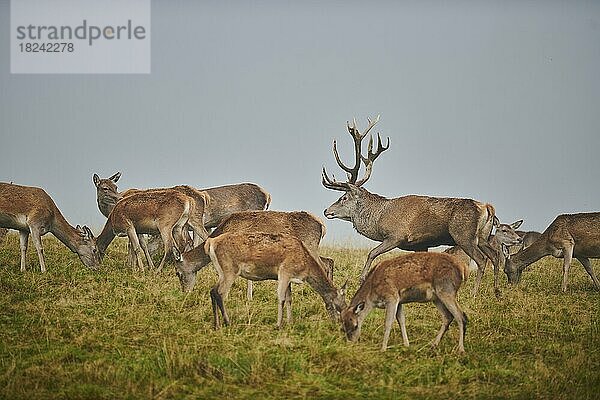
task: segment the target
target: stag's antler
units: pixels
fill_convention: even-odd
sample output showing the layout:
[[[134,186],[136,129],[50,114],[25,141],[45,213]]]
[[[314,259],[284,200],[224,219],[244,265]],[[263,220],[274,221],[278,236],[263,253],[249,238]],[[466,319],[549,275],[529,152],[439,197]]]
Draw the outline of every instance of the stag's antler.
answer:
[[[348,182],[337,182],[334,177],[330,179],[327,174],[325,168],[323,168],[322,175],[322,182],[325,187],[329,189],[345,191],[349,189],[349,184],[360,186],[364,184],[370,177],[372,170],[372,166],[374,161],[381,153],[389,148],[389,136],[386,147],[382,145],[380,134],[377,135],[378,139],[377,150],[373,154],[373,139],[371,135],[369,140],[367,157],[362,156],[362,141],[379,120],[379,114],[374,120],[368,119],[369,124],[362,134],[357,127],[356,119],[353,119],[352,125],[347,121],[347,128],[354,141],[355,159],[355,163],[353,167],[346,166],[341,160],[338,153],[336,140],[333,141],[333,152],[337,163],[347,174]],[[365,175],[362,179],[358,180],[358,176],[361,164],[361,160],[365,165]]]

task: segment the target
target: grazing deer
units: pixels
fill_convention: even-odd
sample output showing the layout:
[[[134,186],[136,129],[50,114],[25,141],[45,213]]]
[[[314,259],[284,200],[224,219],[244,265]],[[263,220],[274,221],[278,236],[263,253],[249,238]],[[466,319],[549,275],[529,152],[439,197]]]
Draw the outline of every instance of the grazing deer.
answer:
[[[325,234],[325,226],[320,219],[305,211],[284,212],[280,211],[247,211],[233,214],[226,219],[210,234],[211,239],[227,233],[250,233],[267,231],[271,233],[293,236],[300,240],[312,254],[317,255],[320,241]],[[188,292],[192,290],[195,284],[197,272],[210,263],[211,259],[205,251],[205,246],[198,246],[193,249],[184,253],[177,261],[176,271],[181,283],[182,290]],[[325,257],[319,257],[329,279],[333,280],[333,260]],[[251,281],[248,280],[248,299],[252,298],[252,290]]]
[[[523,270],[528,266],[543,257],[549,255],[559,258],[564,257],[562,291],[566,293],[570,265],[573,257],[577,258],[591,278],[596,288],[600,291],[600,283],[595,275],[589,259],[594,258],[600,258],[600,212],[591,213],[565,214],[557,216],[533,244],[509,258],[506,262],[504,270],[510,283],[519,283]]]
[[[434,302],[442,317],[442,326],[432,345],[437,346],[453,320],[456,319],[459,327],[459,352],[464,352],[464,337],[466,332],[467,318],[457,302],[457,293],[462,283],[468,276],[468,267],[450,255],[443,253],[430,253],[419,252],[400,256],[379,262],[369,273],[366,279],[354,296],[348,308],[341,313],[342,327],[349,341],[358,341],[363,321],[373,308],[385,308],[385,328],[381,351],[386,350],[394,319],[398,322],[401,328],[404,344],[408,345],[402,304],[412,302]]]
[[[204,225],[207,230],[217,226],[230,215],[235,212],[251,210],[263,210],[269,207],[271,200],[270,194],[258,185],[247,183],[242,183],[205,189],[200,190],[207,193],[211,199],[210,204],[205,205],[204,218]],[[116,184],[121,176],[120,171],[108,178],[102,180],[97,174],[93,174],[93,181],[97,191],[97,203],[102,214],[107,218],[117,201],[126,196],[135,193],[139,189],[130,189],[123,192],[119,192]],[[146,254],[152,254],[148,246],[155,247],[156,240],[148,242],[140,235],[139,240],[142,248]],[[190,190],[196,190],[188,186],[180,185],[172,188],[186,193]],[[136,259],[130,251],[129,257],[130,263]]]
[[[511,246],[520,245],[523,239],[517,232],[516,229],[522,224],[523,220],[519,220],[511,224],[499,224],[496,228],[495,234],[491,235],[488,241],[490,245],[499,255],[498,266],[494,265],[494,288],[495,294],[498,298],[500,294],[498,283],[499,267],[504,265],[505,261],[508,256],[508,250]],[[445,252],[459,258],[461,262],[468,266],[470,264],[471,258],[457,245],[445,250]],[[487,259],[484,268],[487,266],[489,259]]]
[[[374,161],[389,147],[389,137],[386,146],[382,145],[381,138],[378,133],[377,149],[373,153],[373,137],[370,136],[367,156],[361,155],[361,145],[363,140],[378,121],[379,117],[374,120],[369,119],[369,125],[363,133],[359,131],[354,120],[352,125],[347,123],[348,130],[354,141],[355,164],[350,168],[341,162],[334,139],[333,152],[337,163],[348,175],[348,182],[340,182],[329,178],[324,167],[322,173],[322,183],[326,188],[345,192],[345,194],[323,212],[328,219],[338,218],[352,222],[359,234],[382,243],[370,251],[361,274],[361,282],[364,280],[373,260],[379,255],[396,248],[414,251],[425,251],[429,248],[441,245],[458,245],[477,263],[479,271],[473,293],[477,292],[484,272],[486,256],[497,266],[499,256],[489,245],[487,240],[491,232],[495,217],[495,211],[492,205],[479,202],[471,199],[453,198],[443,198],[412,195],[389,199],[370,192],[362,187],[370,177]],[[361,162],[366,166],[364,178],[358,179]]]
[[[271,197],[269,193],[259,186],[251,183],[234,184],[198,190],[205,192],[210,196],[211,202],[206,207],[204,217],[204,224],[206,229],[211,229],[216,227],[234,212],[257,210],[264,210],[268,208],[271,201]],[[107,179],[102,179],[96,174],[93,175],[93,181],[97,189],[97,198],[98,206],[102,214],[107,217],[117,201],[127,195],[134,193],[138,189],[133,189],[123,192],[119,192],[116,183],[122,175],[118,172]],[[182,185],[172,187],[172,189],[187,191],[192,187]]]
[[[239,276],[249,280],[277,280],[278,311],[277,328],[281,328],[283,321],[283,309],[285,304],[287,311],[287,323],[291,323],[292,314],[291,305],[291,283],[308,283],[322,298],[332,318],[346,307],[343,288],[338,291],[325,273],[318,257],[314,256],[300,240],[294,236],[259,232],[253,233],[226,233],[208,239],[204,245],[204,250],[210,257],[219,277],[218,283],[210,290],[215,330],[220,327],[218,308],[226,326],[230,322],[224,303],[235,280]],[[175,258],[182,258],[177,249],[173,248]]]
[[[138,238],[138,234],[147,234],[160,235],[164,244],[165,252],[157,270],[161,271],[167,255],[175,242],[180,246],[184,247],[183,229],[188,224],[194,231],[194,238],[205,239],[209,236],[202,224],[204,205],[209,203],[209,195],[199,191],[194,198],[175,190],[169,189],[163,190],[141,191],[123,198],[114,207],[102,232],[97,239],[98,247],[102,255],[116,235],[122,236],[127,235],[133,247],[139,269],[144,269],[141,257],[142,250]],[[154,268],[151,258],[147,257],[150,267]]]
[[[518,250],[522,250],[525,249],[533,244],[541,235],[541,233],[536,231],[516,231],[522,239],[522,245],[520,249]]]
[[[26,255],[28,244],[28,239],[30,232],[38,255],[41,271],[46,272],[41,236],[50,232],[71,250],[78,255],[83,264],[87,267],[94,269],[98,268],[100,264],[100,256],[96,245],[96,241],[90,229],[86,226],[80,227],[78,224],[75,228],[67,222],[49,195],[41,188],[4,183],[0,183],[0,227],[18,230],[20,234],[21,266],[21,272],[26,270]]]

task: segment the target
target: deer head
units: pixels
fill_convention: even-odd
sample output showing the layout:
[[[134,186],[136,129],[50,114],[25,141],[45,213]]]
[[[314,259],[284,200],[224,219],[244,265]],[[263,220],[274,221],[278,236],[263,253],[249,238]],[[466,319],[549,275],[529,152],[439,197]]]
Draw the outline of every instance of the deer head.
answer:
[[[79,236],[79,240],[76,241],[76,252],[84,265],[89,268],[94,269],[98,269],[101,262],[101,256],[96,244],[96,240],[91,230],[86,226],[80,226],[78,224],[75,228]]]
[[[326,188],[339,191],[344,191],[345,194],[323,212],[328,219],[337,218],[347,220],[351,220],[360,206],[360,202],[361,194],[366,190],[361,187],[367,182],[371,175],[374,161],[378,158],[381,153],[389,148],[389,138],[388,136],[386,147],[382,145],[380,134],[377,134],[377,149],[373,152],[373,136],[369,136],[368,148],[366,157],[362,155],[362,142],[374,126],[379,120],[379,115],[374,120],[368,119],[369,124],[365,130],[361,133],[357,127],[355,118],[351,124],[347,121],[347,129],[354,142],[355,161],[353,167],[348,167],[341,161],[337,148],[337,144],[335,140],[333,142],[333,151],[336,161],[340,168],[346,172],[348,178],[346,182],[339,182],[335,180],[335,177],[329,178],[324,167],[322,171],[322,183]],[[363,177],[359,180],[359,173],[362,162],[365,167],[365,172]]]

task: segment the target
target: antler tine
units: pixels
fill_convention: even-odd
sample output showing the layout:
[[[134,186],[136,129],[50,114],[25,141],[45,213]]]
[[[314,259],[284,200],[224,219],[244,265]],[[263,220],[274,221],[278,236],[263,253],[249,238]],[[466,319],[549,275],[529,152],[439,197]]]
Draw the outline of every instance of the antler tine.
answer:
[[[383,146],[381,142],[381,138],[378,132],[378,140],[377,149],[373,154],[373,138],[374,137],[370,136],[368,146],[368,152],[367,157],[360,156],[362,160],[365,165],[365,173],[364,177],[354,183],[357,186],[361,186],[368,181],[371,175],[372,171],[373,163],[379,156],[383,152],[389,148],[389,136],[387,139],[387,146]]]
[[[388,136],[387,141],[387,145],[383,147],[381,139],[380,134],[379,132],[377,135],[378,142],[377,147],[376,153],[372,153],[372,145],[373,141],[371,136],[369,143],[368,152],[368,159],[372,161],[376,161],[375,160],[381,153],[389,148],[390,143],[390,139]]]
[[[345,165],[344,165],[339,156],[339,154],[337,150],[337,144],[335,139],[333,142],[333,150],[334,156],[338,165],[345,171],[348,173],[352,173],[353,172],[353,168],[350,168]]]
[[[336,178],[330,179],[327,174],[324,166],[322,169],[322,183],[325,187],[329,189],[341,191],[345,191],[349,189],[348,183],[338,182],[334,179]]]
[[[361,136],[364,137],[368,134],[373,127],[377,124],[380,118],[380,115],[376,115],[378,116],[373,120],[372,121],[370,117],[366,119],[368,119],[369,124],[368,126],[362,134]]]

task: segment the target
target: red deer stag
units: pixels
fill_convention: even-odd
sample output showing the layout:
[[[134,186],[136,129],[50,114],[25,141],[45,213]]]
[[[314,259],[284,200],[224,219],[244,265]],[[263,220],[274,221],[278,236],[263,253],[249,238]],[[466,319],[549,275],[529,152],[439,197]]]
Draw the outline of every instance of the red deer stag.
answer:
[[[434,302],[442,317],[442,326],[432,345],[437,346],[453,320],[456,319],[459,327],[459,352],[464,352],[464,337],[466,332],[467,318],[457,302],[457,293],[462,283],[468,277],[468,267],[447,253],[412,253],[379,262],[369,273],[351,301],[349,307],[341,313],[342,328],[348,340],[357,341],[360,335],[362,323],[373,308],[385,308],[385,324],[384,335],[381,351],[386,350],[394,319],[398,322],[401,328],[404,344],[409,346],[402,304],[412,302]]]
[[[67,222],[49,195],[41,188],[4,183],[0,183],[0,227],[18,230],[20,234],[21,266],[21,272],[26,270],[26,256],[29,234],[31,234],[38,255],[41,271],[46,272],[41,236],[50,232],[71,250],[78,255],[83,264],[87,267],[94,269],[98,268],[100,264],[100,256],[96,245],[96,241],[90,229],[86,226],[80,227],[78,224],[75,228]]]
[[[361,155],[361,145],[363,140],[378,121],[379,117],[374,120],[369,119],[369,126],[361,133],[356,125],[356,121],[351,125],[347,123],[348,130],[354,141],[355,164],[350,168],[341,162],[334,139],[333,152],[337,163],[348,175],[348,182],[340,182],[328,177],[324,167],[322,173],[322,184],[329,189],[346,192],[338,200],[324,211],[325,216],[330,219],[337,218],[352,222],[357,231],[368,238],[382,243],[370,251],[361,274],[361,282],[364,280],[373,260],[379,255],[396,248],[414,251],[425,251],[429,248],[441,245],[458,245],[477,263],[479,271],[473,293],[477,293],[484,270],[486,256],[497,265],[498,256],[487,242],[495,220],[495,211],[492,205],[479,202],[471,199],[455,198],[445,198],[411,195],[389,199],[370,192],[362,187],[370,178],[374,161],[389,147],[389,138],[386,146],[382,146],[381,137],[377,134],[377,149],[373,153],[373,136],[369,140],[367,157]],[[365,164],[365,174],[362,179],[358,179],[361,162]]]
[[[187,224],[193,229],[195,238],[205,240],[208,235],[202,222],[204,205],[209,203],[209,196],[202,192],[198,192],[194,198],[172,189],[141,191],[128,196],[118,201],[110,214],[104,229],[97,239],[98,247],[103,256],[108,246],[117,235],[123,236],[127,235],[131,243],[136,256],[137,264],[140,269],[144,268],[141,258],[142,250],[138,238],[138,234],[147,234],[160,235],[164,243],[165,253],[157,270],[161,271],[167,255],[175,243],[183,248],[185,244],[183,237],[183,229]],[[151,268],[153,268],[151,257],[146,257]]]
[[[209,255],[219,276],[218,283],[210,290],[215,329],[220,328],[219,310],[225,325],[229,325],[229,318],[224,303],[235,280],[239,276],[249,280],[277,280],[278,311],[277,328],[282,326],[284,304],[287,310],[287,323],[291,323],[291,283],[308,283],[322,298],[332,318],[346,307],[343,288],[338,291],[326,274],[321,262],[299,239],[294,236],[259,232],[253,233],[227,233],[208,239],[204,245],[204,252]],[[175,258],[182,258],[174,248]]]
[[[568,275],[571,263],[573,257],[577,258],[591,278],[596,289],[600,290],[600,283],[596,277],[589,258],[600,258],[600,212],[592,213],[564,214],[557,217],[533,244],[509,258],[506,263],[504,270],[510,283],[519,283],[523,270],[528,266],[543,257],[549,255],[559,258],[564,257],[562,291],[566,293],[567,287]]]

